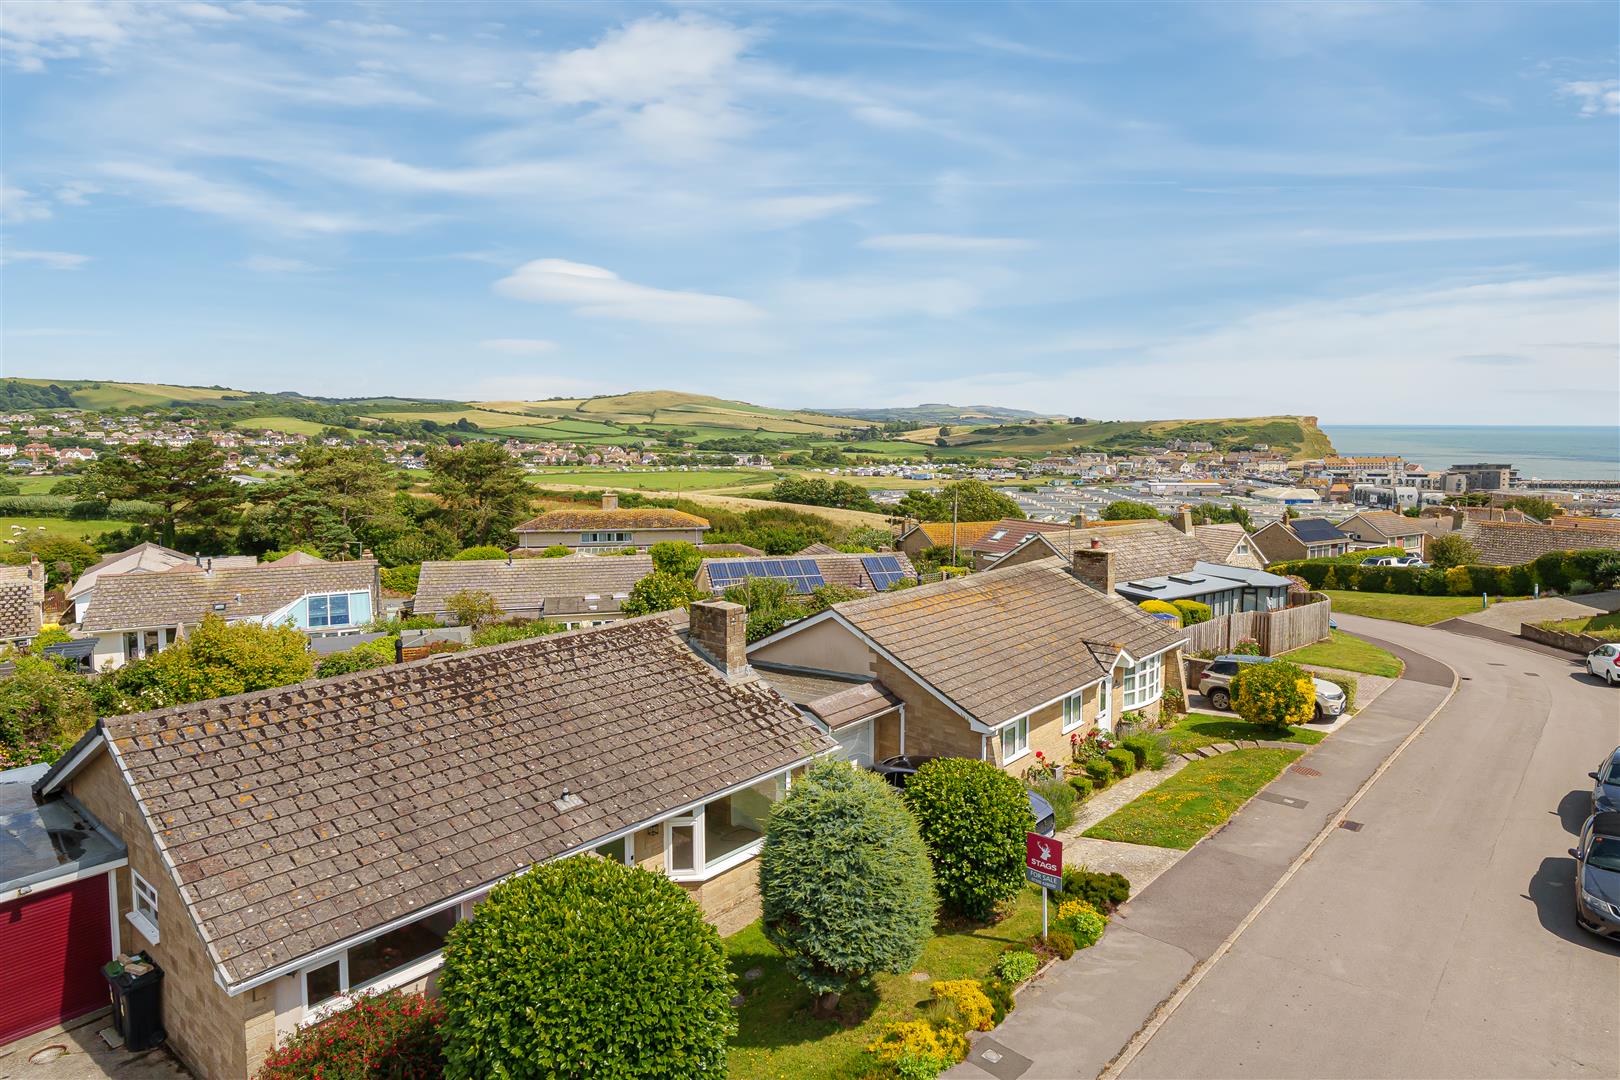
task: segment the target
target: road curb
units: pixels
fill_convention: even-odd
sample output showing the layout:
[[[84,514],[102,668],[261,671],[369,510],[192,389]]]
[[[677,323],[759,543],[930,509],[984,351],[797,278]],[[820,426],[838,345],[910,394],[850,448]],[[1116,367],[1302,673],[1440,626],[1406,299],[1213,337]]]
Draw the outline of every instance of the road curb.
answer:
[[[1195,965],[1172,994],[1161,1003],[1132,1037],[1098,1075],[1098,1080],[1116,1080],[1206,975],[1230,949],[1273,899],[1347,817],[1354,807],[1428,725],[1452,700],[1460,685],[1460,676],[1450,665],[1416,649],[1407,649],[1449,670],[1452,676],[1451,685],[1444,697],[1431,711],[1391,752],[1291,863],[1278,880],[1209,956]]]

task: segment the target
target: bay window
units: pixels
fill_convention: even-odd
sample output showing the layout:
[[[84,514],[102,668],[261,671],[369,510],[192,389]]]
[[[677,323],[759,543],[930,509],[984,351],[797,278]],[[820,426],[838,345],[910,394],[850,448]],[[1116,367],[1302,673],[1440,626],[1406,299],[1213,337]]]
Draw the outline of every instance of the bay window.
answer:
[[[1000,729],[1001,759],[1004,765],[1028,753],[1028,716],[1023,716]]]
[[[763,840],[765,819],[772,805],[782,795],[782,777],[772,777],[721,796],[665,822],[665,868],[670,877],[691,879],[709,876],[741,861],[758,850]]]
[[[369,940],[352,946],[335,956],[303,970],[301,978],[306,1023],[347,1006],[347,998],[369,989],[385,989],[419,976],[413,969],[419,962],[436,957],[459,914],[459,904],[403,925]]]
[[[1124,708],[1129,709],[1141,708],[1158,700],[1162,692],[1162,655],[1155,655],[1126,668],[1122,683]]]

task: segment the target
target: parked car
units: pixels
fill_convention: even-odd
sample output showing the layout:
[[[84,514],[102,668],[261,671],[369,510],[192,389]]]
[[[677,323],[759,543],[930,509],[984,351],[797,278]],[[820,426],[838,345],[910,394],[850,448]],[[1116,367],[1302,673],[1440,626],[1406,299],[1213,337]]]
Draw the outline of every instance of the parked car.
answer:
[[[1576,861],[1576,881],[1575,900],[1577,921],[1583,928],[1607,938],[1620,939],[1620,810],[1593,814],[1583,826],[1577,846],[1568,851]]]
[[[1599,813],[1613,811],[1620,811],[1620,747],[1616,747],[1597,770],[1588,774],[1595,782],[1592,794],[1592,813]]]
[[[1215,657],[1207,666],[1200,677],[1197,688],[1214,708],[1225,710],[1230,707],[1230,684],[1242,664],[1275,662],[1275,657],[1229,654]],[[1337,717],[1344,712],[1346,701],[1344,690],[1336,684],[1313,676],[1316,701],[1312,722],[1324,722]]]
[[[1416,555],[1404,556],[1387,556],[1371,556],[1363,559],[1359,565],[1366,567],[1394,567],[1425,568],[1428,564],[1423,561],[1421,557]]]
[[[903,789],[912,776],[927,762],[935,760],[936,756],[901,755],[888,758],[875,763],[870,768],[890,784]],[[1036,822],[1033,831],[1043,836],[1053,836],[1055,832],[1055,810],[1047,800],[1039,794],[1026,788],[1026,794]]]
[[[1603,644],[1588,654],[1585,659],[1585,665],[1589,674],[1603,679],[1612,686],[1620,682],[1620,644]]]

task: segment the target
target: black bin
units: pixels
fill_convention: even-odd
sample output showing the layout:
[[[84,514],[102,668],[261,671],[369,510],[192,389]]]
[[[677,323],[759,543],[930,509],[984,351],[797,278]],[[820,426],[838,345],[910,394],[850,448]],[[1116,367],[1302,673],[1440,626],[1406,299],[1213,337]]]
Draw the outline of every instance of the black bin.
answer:
[[[167,1039],[161,1016],[161,992],[162,970],[144,952],[136,955],[135,959],[152,965],[151,970],[139,975],[131,974],[115,960],[102,969],[110,985],[115,1025],[124,1040],[125,1049],[132,1051],[144,1051],[160,1045]]]

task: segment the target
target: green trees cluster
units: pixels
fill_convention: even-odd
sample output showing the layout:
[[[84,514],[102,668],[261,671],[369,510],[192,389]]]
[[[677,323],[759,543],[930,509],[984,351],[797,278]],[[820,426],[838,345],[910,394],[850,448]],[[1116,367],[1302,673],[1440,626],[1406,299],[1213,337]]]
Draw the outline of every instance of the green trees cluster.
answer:
[[[268,627],[253,622],[227,623],[217,615],[208,615],[198,627],[150,659],[131,661],[88,682],[88,689],[98,715],[111,715],[169,706],[260,690],[302,681],[312,676],[315,667],[304,634],[290,626]]]
[[[925,522],[954,520],[963,521],[987,521],[1005,518],[1023,519],[1026,515],[1013,499],[982,481],[969,479],[947,484],[936,494],[918,490],[908,492],[897,505],[901,516]]]
[[[12,659],[16,669],[12,675],[0,680],[0,768],[53,761],[94,723],[96,711],[83,679],[67,671],[54,662],[39,656],[19,656]]]
[[[865,488],[845,480],[797,475],[786,475],[777,479],[771,488],[770,498],[777,501],[827,507],[877,512],[882,510]]]
[[[1111,521],[1136,520],[1161,520],[1161,515],[1149,504],[1133,500],[1116,500],[1106,505],[1100,512],[1101,519]]]
[[[815,588],[808,594],[795,593],[784,580],[769,578],[751,578],[724,591],[724,599],[747,607],[746,637],[750,644],[782,629],[787,623],[816,614],[838,603],[856,599],[866,594],[853,588],[836,584],[826,584]]]

